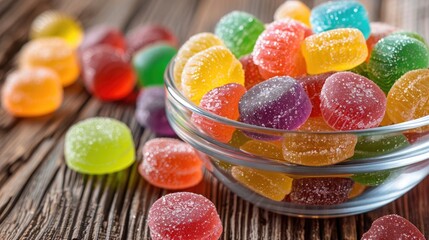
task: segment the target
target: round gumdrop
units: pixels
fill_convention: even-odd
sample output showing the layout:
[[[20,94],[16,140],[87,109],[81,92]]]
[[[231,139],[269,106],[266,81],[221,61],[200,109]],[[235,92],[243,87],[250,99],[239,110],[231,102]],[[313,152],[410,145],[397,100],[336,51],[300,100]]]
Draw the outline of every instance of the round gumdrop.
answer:
[[[382,155],[398,150],[402,148],[410,145],[408,140],[404,135],[399,133],[400,134],[379,135],[363,136],[359,137],[356,145],[354,154],[353,159],[369,158],[378,156]]]
[[[372,50],[377,42],[381,40],[383,38],[387,36],[397,30],[396,27],[393,26],[386,23],[380,22],[370,22],[371,32],[369,37],[366,41],[367,46],[368,50],[368,54],[367,61],[369,60]]]
[[[130,129],[123,123],[115,119],[100,117],[95,117],[84,120],[72,126],[66,133],[64,150],[66,163],[68,167],[80,173],[93,174],[105,174],[119,171],[128,167],[134,163],[135,157],[134,143]]]
[[[415,32],[403,31],[398,31],[391,34],[394,35],[400,35],[405,36],[416,39],[417,40],[421,42],[425,45],[429,47],[427,44],[427,43],[424,38],[424,37],[419,34]]]
[[[386,97],[382,90],[372,81],[360,75],[349,72],[336,73],[327,78],[321,92],[321,109],[322,115],[327,124],[338,130],[344,130],[363,129],[377,127],[382,120],[386,109]]]
[[[248,55],[241,58],[240,59],[244,72],[245,76],[245,82],[244,84],[246,89],[250,89],[251,88],[255,85],[265,80],[260,74],[258,66],[254,63],[252,55]]]
[[[202,109],[223,117],[233,120],[237,120],[239,116],[238,105],[242,96],[246,91],[245,87],[236,83],[232,83],[214,89],[210,91],[202,97],[199,105]],[[226,126],[224,124],[218,123],[203,116],[193,113],[191,120],[195,125],[214,139],[227,144],[231,139],[235,129],[234,127]]]
[[[203,176],[202,165],[202,161],[196,151],[188,144],[179,140],[170,138],[155,138],[145,143],[143,150],[143,160],[139,167],[140,174],[151,184],[162,188],[174,190],[183,189],[197,185],[201,181]]]
[[[274,20],[278,20],[286,18],[291,18],[295,20],[299,21],[303,23],[307,26],[310,27],[310,17],[311,11],[305,4],[300,1],[296,0],[288,0],[278,7],[274,14]]]
[[[255,140],[251,140],[246,142],[240,146],[240,150],[257,156],[266,158],[276,160],[284,161],[283,155],[282,153],[281,142],[277,141],[265,141]]]
[[[131,65],[127,62],[122,53],[111,47],[104,45],[85,50],[82,57],[82,67],[83,73],[82,73],[85,86],[88,91],[99,99],[109,101],[122,99],[132,92],[136,82],[136,78]]]
[[[3,86],[1,97],[2,107],[9,113],[15,116],[30,117],[44,115],[52,112],[58,109],[61,104],[63,96],[63,91],[59,77],[54,71],[46,68],[31,68],[25,69],[17,70],[8,75]]]
[[[223,231],[222,224],[214,204],[204,196],[188,192],[179,192],[168,194],[157,200],[151,207],[148,214],[148,224],[150,231],[151,238],[154,240],[175,239],[200,240],[200,239],[209,240],[215,240],[219,239]]]
[[[383,183],[391,177],[394,173],[394,171],[390,170],[383,170],[381,171],[377,171],[373,172],[363,173],[354,174],[351,178],[354,182],[356,182],[366,186],[377,186]]]
[[[83,41],[79,47],[81,52],[86,49],[102,45],[107,45],[118,50],[122,52],[126,52],[126,44],[125,39],[122,33],[116,28],[111,26],[105,25],[99,25],[93,27],[86,31]]]
[[[178,40],[170,30],[163,26],[157,25],[147,24],[149,25],[144,25],[136,28],[131,31],[131,33],[126,36],[128,51],[129,55],[133,56],[132,55],[143,48],[148,46],[151,44],[158,43],[162,42],[171,46],[175,48],[178,44]]]
[[[410,222],[404,218],[395,214],[392,214],[381,217],[377,219],[372,223],[371,228],[367,232],[363,234],[361,240],[388,239],[406,239],[421,240],[425,240],[424,235]]]

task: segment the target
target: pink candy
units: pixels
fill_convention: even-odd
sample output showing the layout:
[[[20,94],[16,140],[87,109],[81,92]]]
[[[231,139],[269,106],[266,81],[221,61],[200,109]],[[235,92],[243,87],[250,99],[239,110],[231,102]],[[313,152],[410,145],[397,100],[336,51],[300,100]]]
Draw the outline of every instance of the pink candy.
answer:
[[[411,223],[403,217],[394,214],[385,216],[379,218],[373,222],[371,228],[367,232],[363,234],[361,240],[389,240],[393,239],[412,240],[425,240],[425,238],[421,232]]]

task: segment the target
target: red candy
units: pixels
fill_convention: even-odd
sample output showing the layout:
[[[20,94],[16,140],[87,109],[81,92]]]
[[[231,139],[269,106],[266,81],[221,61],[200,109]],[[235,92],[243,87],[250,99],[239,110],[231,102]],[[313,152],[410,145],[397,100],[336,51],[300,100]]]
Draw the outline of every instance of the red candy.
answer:
[[[385,23],[379,22],[373,22],[370,24],[371,30],[371,32],[369,37],[366,41],[367,46],[368,50],[368,56],[366,60],[367,61],[369,61],[373,47],[375,46],[378,41],[397,30],[394,26]]]
[[[260,74],[258,66],[254,63],[252,55],[248,55],[241,58],[240,59],[245,75],[245,89],[249,89],[261,82],[265,80]]]
[[[126,38],[128,47],[128,51],[130,55],[134,54],[134,53],[143,48],[151,44],[159,42],[164,42],[174,47],[178,46],[178,42],[175,36],[166,28],[162,26],[154,25],[144,25],[133,30]]]
[[[117,29],[113,27],[105,25],[100,25],[90,28],[85,34],[83,41],[80,46],[80,50],[82,51],[89,48],[102,45],[107,45],[111,47],[116,49],[121,52],[126,52],[126,42],[124,37],[122,33]]]
[[[379,218],[373,222],[371,228],[367,232],[363,234],[361,240],[391,240],[395,239],[408,240],[425,240],[425,237],[423,235],[414,225],[404,218],[395,214],[384,216]]]

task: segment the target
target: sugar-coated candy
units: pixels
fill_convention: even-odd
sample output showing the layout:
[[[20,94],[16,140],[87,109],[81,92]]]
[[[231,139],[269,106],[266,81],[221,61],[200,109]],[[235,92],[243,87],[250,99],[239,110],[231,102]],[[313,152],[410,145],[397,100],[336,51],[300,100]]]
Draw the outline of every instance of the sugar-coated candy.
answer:
[[[285,174],[281,173],[250,168],[242,166],[234,166],[231,170],[231,174],[237,181],[259,194],[267,198],[277,201],[283,200],[285,196],[291,192],[292,183],[293,179],[289,177]]]
[[[183,189],[197,185],[201,181],[203,176],[202,166],[202,162],[196,151],[188,144],[179,140],[171,138],[157,138],[147,141],[143,148],[143,160],[138,169],[141,175],[151,184],[162,188],[174,190]]]
[[[83,40],[79,47],[81,51],[94,47],[102,45],[107,45],[120,51],[125,52],[127,48],[125,38],[120,30],[114,27],[107,25],[98,25],[91,28],[85,32],[85,35]]]
[[[64,13],[57,11],[49,10],[51,11],[46,11],[39,15],[33,22],[30,29],[30,39],[36,39],[43,38],[58,37],[62,39],[73,47],[77,47],[80,43],[83,36],[83,32],[81,27],[79,23],[72,17]]]
[[[246,91],[245,87],[235,83],[231,83],[211,90],[202,97],[199,105],[202,109],[220,116],[233,120],[237,120],[239,116],[238,105],[241,98]],[[230,141],[235,130],[235,128],[230,126],[225,125],[206,118],[206,117],[193,113],[191,119],[192,123],[213,138],[221,142],[226,143]]]
[[[328,73],[327,73],[315,75],[310,75],[301,77],[297,77],[296,79],[301,85],[302,86],[309,97],[312,104],[312,109],[310,117],[316,117],[321,116],[320,103],[320,96],[321,90],[327,78],[333,74],[332,72]]]
[[[386,109],[386,97],[382,90],[372,81],[364,77],[354,73],[348,72],[341,72],[334,74],[327,78],[321,92],[321,104],[320,106],[323,117],[327,124],[338,130],[344,130],[363,129],[377,127],[382,120]]]
[[[370,228],[367,232],[363,234],[361,240],[386,240],[390,239],[417,240],[425,240],[424,235],[410,222],[404,218],[395,214],[391,214],[379,218],[375,220],[372,224]]]
[[[348,178],[333,178],[328,177],[324,178],[308,178],[294,179],[292,185],[292,190],[289,196],[291,201],[295,203],[306,205],[331,205],[338,204],[342,203],[346,201],[351,190],[353,185],[353,181]]]
[[[143,48],[155,43],[164,43],[169,45],[173,47],[177,47],[178,41],[174,34],[170,30],[165,27],[158,25],[149,24],[147,25],[139,26],[131,31],[126,37],[127,46],[129,55],[133,56],[132,55]]]
[[[366,44],[365,38],[359,30],[351,28],[344,28],[342,29],[337,29],[324,32],[307,37],[301,47],[305,60],[307,68],[307,72],[310,74],[316,74],[334,71],[339,71],[348,70],[353,68],[364,62],[368,55],[368,50]],[[347,48],[347,52],[343,50]]]
[[[266,158],[276,160],[284,161],[282,150],[281,142],[272,141],[268,142],[269,141],[250,140],[240,146],[240,150],[244,152],[250,153],[257,156]]]
[[[409,143],[406,137],[402,134],[393,134],[389,135],[379,135],[363,136],[359,137],[354,152],[353,159],[368,158],[382,155],[400,149],[404,147],[409,146]]]
[[[261,76],[258,66],[254,63],[252,55],[247,55],[239,59],[241,60],[240,61],[244,71],[245,78],[245,82],[244,84],[246,89],[250,89],[251,88],[255,85],[265,80],[267,80]]]
[[[293,77],[304,75],[306,74],[306,67],[304,59],[300,49],[300,46],[305,37],[311,34],[311,30],[304,25],[297,21],[289,19],[282,19],[269,24],[264,32],[259,37],[255,45],[253,56],[254,62],[259,68],[261,75],[266,79],[277,76],[282,76],[287,75]]]
[[[362,63],[356,67],[353,68],[349,70],[349,71],[360,75],[369,79],[369,75],[368,62],[366,61]],[[369,60],[369,55],[368,58]]]
[[[64,150],[66,163],[68,167],[80,173],[93,174],[105,174],[119,171],[128,167],[134,163],[135,159],[135,147],[130,129],[123,123],[114,119],[102,117],[96,117],[81,121],[71,127],[66,133]]]
[[[189,59],[185,65],[182,73],[181,84],[182,93],[195,104],[198,105],[202,97],[209,91],[215,88],[231,83],[235,83],[244,85],[244,73],[241,64],[227,48],[222,46],[215,46],[207,49],[196,54]]]
[[[366,186],[356,182],[353,185],[353,186],[349,193],[348,197],[349,199],[354,198],[359,196],[365,191],[366,187]]]
[[[149,87],[141,90],[138,96],[136,106],[136,113],[135,111],[136,119],[139,123],[139,124],[150,129],[158,135],[163,136],[175,136],[175,133],[171,127],[166,116],[165,107],[165,100],[166,96],[164,87]]]
[[[370,24],[368,14],[365,8],[362,4],[357,1],[349,1],[343,0],[341,1],[333,1],[322,4],[312,9],[310,19],[311,25],[315,33],[319,33],[324,32],[330,30],[342,28],[355,28],[362,32],[366,40],[370,35]]]
[[[164,73],[166,68],[170,61],[174,56],[177,52],[176,48],[164,43],[160,43],[158,44],[154,44],[142,49],[135,54],[132,60],[133,66],[137,74],[138,78],[138,82],[140,86],[144,87],[156,85],[164,85]]]
[[[156,201],[151,207],[148,214],[148,224],[150,231],[151,238],[154,240],[174,239],[201,240],[216,240],[220,238],[223,230],[222,224],[214,204],[209,200],[203,196],[198,194],[187,192],[177,192],[175,193],[167,194]]]
[[[278,20],[286,18],[291,18],[295,20],[299,21],[310,27],[310,17],[311,11],[305,4],[300,1],[296,0],[288,0],[278,7],[274,14],[274,20]]]
[[[259,35],[263,32],[265,28],[263,23],[258,19],[254,16],[248,13],[239,11],[233,11],[220,19],[215,28],[215,35],[222,39],[225,44],[237,58],[239,58],[252,52],[256,41]]]
[[[396,27],[393,26],[386,23],[380,22],[370,22],[371,32],[369,37],[366,41],[368,50],[368,54],[367,61],[369,60],[372,50],[376,43],[385,37],[397,30]]]
[[[122,99],[132,92],[136,82],[136,76],[131,66],[124,57],[123,54],[114,48],[106,45],[101,45],[86,50],[83,52],[82,59],[82,75],[85,86],[88,91],[99,99],[109,101]]]
[[[354,174],[351,178],[353,181],[362,184],[366,186],[377,186],[383,183],[394,174],[394,171],[390,170],[381,170],[383,171],[378,171],[366,173],[362,173]]]
[[[248,141],[252,139],[250,138],[244,134],[241,130],[235,130],[230,141],[228,142],[228,146],[229,145],[233,147],[238,148],[244,144]]]
[[[60,38],[41,38],[29,42],[22,48],[19,58],[19,63],[20,67],[45,67],[51,69],[57,73],[63,86],[67,86],[70,85],[76,81],[79,75],[79,64],[75,50],[68,45],[65,41]]]
[[[400,35],[405,36],[416,39],[417,40],[421,42],[425,45],[428,46],[426,41],[425,41],[424,37],[419,34],[415,32],[403,31],[398,31],[391,34],[394,35]]]
[[[373,48],[368,66],[370,79],[374,81],[386,93],[388,93],[393,84],[404,74],[412,70],[428,68],[429,66],[429,48],[419,40],[402,35],[390,35],[380,40]]]
[[[63,96],[63,89],[58,75],[52,70],[45,68],[31,68],[25,69],[16,70],[9,74],[6,79],[2,89],[1,100],[3,108],[9,113],[15,116],[28,117],[44,115],[52,112],[59,108],[61,104]]]

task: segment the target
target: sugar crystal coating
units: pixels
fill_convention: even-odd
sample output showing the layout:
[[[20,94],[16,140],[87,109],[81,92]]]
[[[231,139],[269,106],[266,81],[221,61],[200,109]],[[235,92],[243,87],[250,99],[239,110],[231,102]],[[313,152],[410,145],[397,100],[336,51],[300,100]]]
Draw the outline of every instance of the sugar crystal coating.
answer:
[[[425,240],[425,238],[421,232],[410,222],[404,218],[396,214],[392,214],[381,217],[377,219],[372,223],[371,228],[367,232],[363,234],[361,240],[377,240],[400,239]]]
[[[282,153],[281,142],[277,141],[273,141],[267,142],[269,141],[250,140],[240,146],[240,150],[257,156],[266,158],[276,160],[284,161],[283,155]]]
[[[126,42],[124,37],[120,30],[114,27],[106,25],[97,25],[92,27],[85,32],[85,35],[83,40],[79,47],[81,52],[87,49],[97,46],[103,45],[107,45],[116,49],[122,52],[126,52]]]
[[[352,159],[368,158],[378,156],[392,152],[410,145],[406,137],[402,134],[391,134],[389,135],[379,135],[363,136],[359,137],[355,148],[355,152]]]
[[[361,173],[355,174],[350,178],[354,181],[357,182],[366,186],[377,186],[383,183],[390,178],[391,178],[395,171],[391,170],[384,170],[382,171],[378,171],[366,173]]]
[[[254,63],[252,55],[248,55],[241,58],[240,59],[241,64],[242,64],[245,76],[245,82],[244,84],[247,90],[251,88],[255,85],[266,80],[265,78],[261,76],[258,66]]]
[[[274,14],[274,20],[278,20],[286,18],[291,18],[295,20],[299,21],[303,23],[307,26],[310,27],[310,17],[311,11],[305,4],[300,1],[296,0],[288,0],[278,7]]]
[[[173,47],[177,47],[178,41],[175,36],[170,30],[163,26],[151,24],[143,25],[135,28],[126,36],[126,40],[128,49],[128,54],[131,56],[138,51],[152,44],[157,43],[162,43],[167,44]]]
[[[366,41],[369,55],[368,53],[367,61],[369,61],[369,60],[372,50],[378,41],[392,33],[397,30],[396,27],[393,26],[386,23],[380,22],[372,22],[370,23],[371,29],[371,33],[369,37]]]

